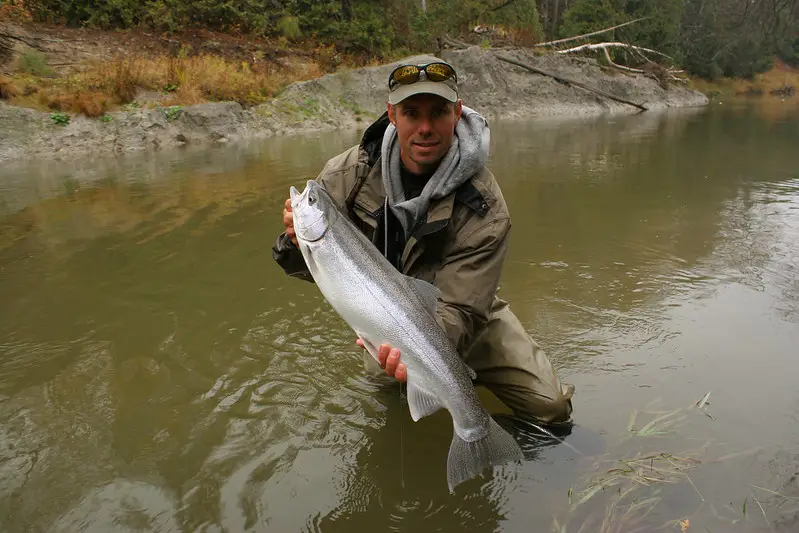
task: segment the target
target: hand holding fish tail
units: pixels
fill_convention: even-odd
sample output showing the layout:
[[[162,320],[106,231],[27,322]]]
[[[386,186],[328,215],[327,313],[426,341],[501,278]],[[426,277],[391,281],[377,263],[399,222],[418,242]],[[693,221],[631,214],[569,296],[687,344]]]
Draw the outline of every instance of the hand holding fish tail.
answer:
[[[283,213],[283,223],[285,227],[286,234],[297,247],[298,243],[296,236],[294,228],[293,213],[290,199],[286,199],[284,208]]]
[[[384,368],[388,376],[396,378],[399,382],[405,382],[407,379],[407,370],[405,364],[400,362],[400,353],[399,349],[393,348],[387,344],[381,344],[378,349],[378,362],[382,368]],[[363,342],[360,338],[356,340],[356,344],[362,347],[365,347]]]

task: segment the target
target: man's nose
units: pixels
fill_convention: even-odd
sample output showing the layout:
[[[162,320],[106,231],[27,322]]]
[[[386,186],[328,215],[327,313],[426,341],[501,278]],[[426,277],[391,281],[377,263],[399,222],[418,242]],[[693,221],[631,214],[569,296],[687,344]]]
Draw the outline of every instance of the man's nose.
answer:
[[[425,135],[432,133],[432,121],[430,117],[424,117],[424,116],[420,118],[418,125],[418,133]]]

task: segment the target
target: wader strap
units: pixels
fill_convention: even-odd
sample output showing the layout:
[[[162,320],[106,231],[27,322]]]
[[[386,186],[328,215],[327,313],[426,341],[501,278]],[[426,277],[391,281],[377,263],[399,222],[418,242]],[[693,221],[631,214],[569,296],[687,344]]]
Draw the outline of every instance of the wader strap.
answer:
[[[345,201],[345,207],[350,217],[354,220],[355,215],[354,210],[355,200],[363,185],[368,177],[369,173],[368,172],[363,175],[357,178],[355,184],[351,190]]]

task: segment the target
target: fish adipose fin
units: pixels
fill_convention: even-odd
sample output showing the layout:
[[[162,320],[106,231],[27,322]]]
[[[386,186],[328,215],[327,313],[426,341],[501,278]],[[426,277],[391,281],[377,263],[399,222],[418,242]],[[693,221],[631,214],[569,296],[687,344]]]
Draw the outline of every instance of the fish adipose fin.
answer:
[[[461,483],[477,476],[489,467],[523,460],[522,451],[512,436],[501,427],[494,419],[489,417],[488,435],[482,439],[472,442],[467,442],[454,433],[448,456],[447,467],[447,473],[449,488],[451,492]]]
[[[416,421],[424,417],[434,413],[443,407],[438,398],[414,385],[409,381],[407,386],[408,398],[408,402],[412,419]]]

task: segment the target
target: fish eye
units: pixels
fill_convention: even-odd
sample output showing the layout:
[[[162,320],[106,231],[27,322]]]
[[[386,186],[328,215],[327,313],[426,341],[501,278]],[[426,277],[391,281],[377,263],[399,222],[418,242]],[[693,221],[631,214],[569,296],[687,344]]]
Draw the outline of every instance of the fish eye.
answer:
[[[317,199],[315,194],[309,194],[308,203],[309,205],[313,205],[316,203]]]

